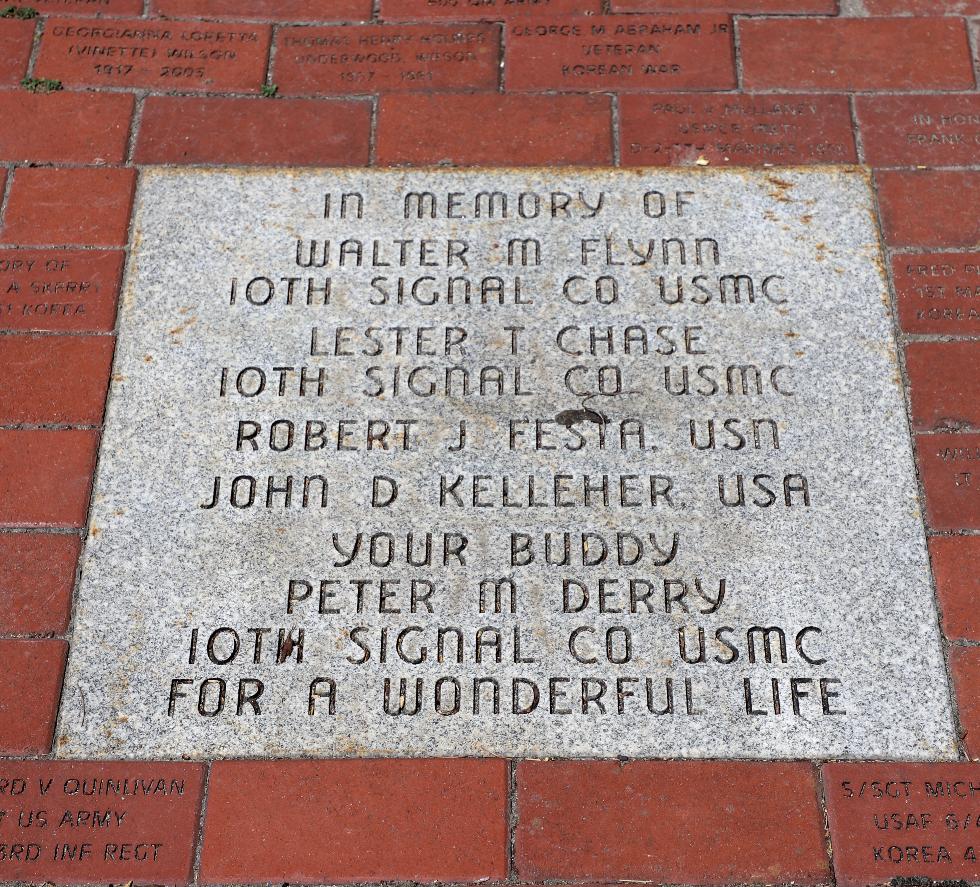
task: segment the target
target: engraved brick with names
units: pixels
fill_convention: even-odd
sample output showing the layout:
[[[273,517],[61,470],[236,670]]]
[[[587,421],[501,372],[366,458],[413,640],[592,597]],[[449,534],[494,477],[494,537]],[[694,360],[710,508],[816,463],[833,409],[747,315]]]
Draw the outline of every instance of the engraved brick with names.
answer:
[[[47,880],[60,883],[123,882],[186,884],[190,882],[205,770],[200,764],[160,763],[137,765],[126,763],[3,761],[0,765],[0,876],[5,881]]]
[[[0,329],[70,331],[109,331],[114,327],[117,294],[122,271],[123,252],[111,250],[30,250],[0,249]]]
[[[895,878],[927,878],[945,882],[960,878],[975,882],[980,876],[980,765],[964,763],[913,764],[905,763],[837,763],[824,765],[823,772],[837,883],[845,887],[864,887],[871,884],[893,883]]]
[[[903,329],[909,333],[960,335],[980,335],[980,253],[968,253],[931,253],[895,255],[892,260],[892,270],[898,301],[899,316]]]
[[[622,161],[624,165],[691,165],[699,160],[734,165],[841,163],[856,162],[856,157],[848,100],[843,96],[795,95],[761,96],[685,94],[625,95],[619,100],[622,137]]]
[[[498,77],[500,34],[498,25],[472,24],[460,26],[411,25],[351,26],[328,28],[283,28],[277,33],[274,78],[284,94],[353,94],[397,91],[495,89]]]
[[[506,29],[505,86],[510,91],[568,90],[633,91],[691,89],[727,89],[736,87],[731,17],[718,15],[598,16],[543,17],[509,22]]]
[[[108,19],[96,21],[66,19],[49,19],[46,24],[36,68],[38,76],[61,80],[70,85],[147,87],[168,90],[258,92],[264,78],[270,38],[270,26],[249,24],[219,24],[185,20]]]

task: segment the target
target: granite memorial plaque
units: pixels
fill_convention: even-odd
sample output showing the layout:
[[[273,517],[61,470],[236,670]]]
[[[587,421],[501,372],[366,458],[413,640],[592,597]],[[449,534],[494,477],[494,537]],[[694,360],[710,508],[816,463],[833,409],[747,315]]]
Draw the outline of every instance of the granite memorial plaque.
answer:
[[[63,757],[346,756],[402,755],[954,758],[954,735],[889,303],[868,178],[859,168],[827,170],[154,170],[143,171],[57,744]]]

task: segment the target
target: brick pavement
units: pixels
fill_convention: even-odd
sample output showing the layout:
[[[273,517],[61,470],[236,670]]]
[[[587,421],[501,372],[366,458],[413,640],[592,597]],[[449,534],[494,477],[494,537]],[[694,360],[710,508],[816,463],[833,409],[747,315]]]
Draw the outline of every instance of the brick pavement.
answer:
[[[0,645],[0,793],[0,880],[49,880],[61,883],[454,882],[884,883],[895,876],[980,879],[974,844],[980,841],[980,711],[980,125],[978,0],[839,0],[736,0],[159,0],[30,0],[0,17]],[[137,169],[147,164],[388,165],[771,165],[859,162],[872,166],[900,333],[931,552],[961,739],[959,764],[698,761],[598,762],[461,760],[92,764],[48,761],[71,628],[71,605],[114,343],[114,317]],[[116,830],[80,812],[105,805],[118,797]],[[31,840],[56,807],[44,844]]]

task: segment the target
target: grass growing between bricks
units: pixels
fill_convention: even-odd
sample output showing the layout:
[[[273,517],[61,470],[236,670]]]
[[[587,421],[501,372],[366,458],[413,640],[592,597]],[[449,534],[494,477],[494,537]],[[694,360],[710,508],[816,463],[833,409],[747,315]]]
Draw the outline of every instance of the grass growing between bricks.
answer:
[[[63,90],[63,85],[61,81],[53,79],[30,77],[26,77],[21,80],[21,86],[31,92],[36,93],[48,93]]]

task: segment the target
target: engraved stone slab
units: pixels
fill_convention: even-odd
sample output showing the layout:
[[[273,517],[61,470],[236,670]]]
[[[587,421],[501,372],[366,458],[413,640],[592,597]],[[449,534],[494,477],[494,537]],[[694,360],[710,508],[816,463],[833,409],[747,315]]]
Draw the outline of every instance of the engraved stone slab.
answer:
[[[953,730],[887,294],[866,174],[851,168],[822,171],[286,171],[144,170],[58,738],[58,755],[92,757],[429,755],[953,758]]]

